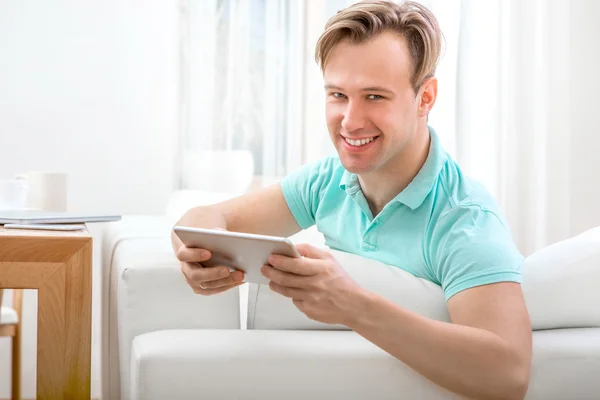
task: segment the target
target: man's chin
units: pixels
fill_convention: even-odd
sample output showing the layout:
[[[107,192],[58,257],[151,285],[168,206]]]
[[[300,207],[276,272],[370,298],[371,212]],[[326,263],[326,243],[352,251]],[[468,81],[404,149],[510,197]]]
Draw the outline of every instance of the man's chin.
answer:
[[[373,171],[374,169],[373,165],[369,163],[370,164],[358,162],[354,160],[347,160],[343,158],[340,158],[341,163],[347,171],[353,174],[362,175],[367,174]]]

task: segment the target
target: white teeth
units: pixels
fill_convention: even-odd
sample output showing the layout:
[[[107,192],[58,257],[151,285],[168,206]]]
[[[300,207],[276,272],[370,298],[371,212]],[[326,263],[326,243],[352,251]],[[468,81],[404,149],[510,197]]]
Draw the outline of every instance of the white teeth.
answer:
[[[370,137],[372,138],[358,140],[354,140],[346,138],[345,137],[346,142],[354,146],[361,146],[366,144],[369,143],[375,139],[375,137]]]

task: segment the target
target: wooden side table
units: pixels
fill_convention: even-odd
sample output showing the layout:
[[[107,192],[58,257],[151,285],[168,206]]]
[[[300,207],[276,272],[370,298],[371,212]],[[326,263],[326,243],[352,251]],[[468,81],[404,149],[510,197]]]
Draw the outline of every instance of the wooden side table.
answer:
[[[67,232],[5,229],[0,224],[0,288],[38,289],[37,377],[37,399],[90,399],[91,363],[91,306],[92,284],[92,236],[86,231]]]

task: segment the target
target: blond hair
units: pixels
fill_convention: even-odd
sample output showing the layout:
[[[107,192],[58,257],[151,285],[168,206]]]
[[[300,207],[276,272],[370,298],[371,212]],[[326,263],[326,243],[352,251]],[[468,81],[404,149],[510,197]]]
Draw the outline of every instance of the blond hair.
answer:
[[[385,31],[396,32],[406,39],[412,60],[413,73],[411,79],[411,83],[416,92],[426,79],[434,75],[441,52],[443,36],[437,20],[430,10],[418,3],[411,1],[405,1],[400,4],[384,0],[365,0],[352,5],[330,18],[326,25],[325,30],[318,40],[315,55],[315,59],[323,71],[332,48],[343,40],[348,39],[354,43],[363,43]]]

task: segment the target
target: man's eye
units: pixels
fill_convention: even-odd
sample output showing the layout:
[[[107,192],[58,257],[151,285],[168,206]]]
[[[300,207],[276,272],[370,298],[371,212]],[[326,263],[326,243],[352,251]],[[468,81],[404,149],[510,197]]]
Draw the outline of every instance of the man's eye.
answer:
[[[341,93],[337,92],[334,92],[333,94],[332,92],[332,96],[336,98],[342,98],[346,97]]]
[[[383,97],[379,95],[367,95],[368,99],[373,100],[378,100],[383,99]]]

